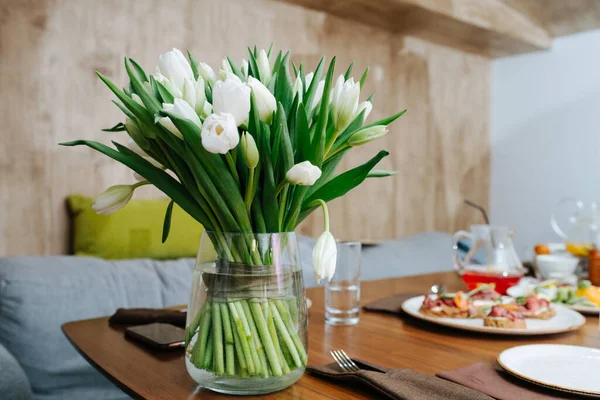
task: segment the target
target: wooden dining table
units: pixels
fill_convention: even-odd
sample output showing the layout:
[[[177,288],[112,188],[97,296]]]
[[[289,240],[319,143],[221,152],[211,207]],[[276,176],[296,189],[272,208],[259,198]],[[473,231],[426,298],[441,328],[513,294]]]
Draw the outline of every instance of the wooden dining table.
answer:
[[[480,362],[493,363],[503,350],[520,345],[536,343],[567,344],[600,348],[599,324],[598,317],[588,315],[586,324],[576,331],[546,336],[504,336],[462,331],[429,323],[404,315],[361,311],[359,324],[352,326],[332,326],[325,324],[323,287],[307,289],[307,297],[313,301],[309,313],[309,364],[327,364],[333,361],[329,353],[333,349],[344,349],[350,356],[391,368],[409,368],[422,373],[433,375],[440,371],[456,369]],[[107,317],[66,323],[62,326],[65,335],[86,360],[126,393],[137,399],[160,400],[223,398],[227,396],[199,388],[186,372],[183,352],[157,352],[124,338],[123,327],[110,326]],[[443,284],[450,290],[462,289],[463,283],[455,272],[445,272],[425,275],[361,282],[361,304],[396,294],[428,291],[432,284]],[[375,393],[357,384],[333,382],[306,374],[296,384],[282,391],[260,397],[268,399],[369,399],[377,397]]]

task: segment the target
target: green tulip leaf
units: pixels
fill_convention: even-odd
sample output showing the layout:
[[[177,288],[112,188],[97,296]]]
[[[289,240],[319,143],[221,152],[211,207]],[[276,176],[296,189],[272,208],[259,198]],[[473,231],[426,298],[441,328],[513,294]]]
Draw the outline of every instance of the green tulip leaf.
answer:
[[[308,204],[312,203],[314,200],[321,199],[327,202],[344,195],[349,191],[363,182],[371,171],[380,160],[390,154],[386,151],[382,150],[373,158],[364,164],[343,173],[333,178],[310,196],[304,201],[304,208]]]
[[[102,129],[102,131],[109,132],[115,132],[126,131],[125,124],[124,124],[121,122],[118,123],[113,126],[114,127]]]
[[[391,176],[398,174],[401,171],[396,171],[378,170],[372,170],[368,173],[367,178],[379,178]]]
[[[162,239],[162,243],[165,243],[168,237],[170,231],[172,215],[173,208],[174,204],[173,200],[171,200],[168,205],[165,215],[163,223]]]

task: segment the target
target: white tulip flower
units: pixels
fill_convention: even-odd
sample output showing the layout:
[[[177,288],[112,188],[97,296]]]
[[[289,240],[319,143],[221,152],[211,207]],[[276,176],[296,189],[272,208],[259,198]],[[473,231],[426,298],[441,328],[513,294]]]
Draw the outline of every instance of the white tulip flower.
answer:
[[[205,83],[204,79],[200,76],[196,82],[195,87],[196,98],[195,105],[195,110],[197,114],[204,118],[212,113],[212,105],[206,100],[205,89]]]
[[[260,120],[268,124],[272,122],[273,113],[276,111],[277,104],[275,98],[268,88],[259,81],[253,77],[248,77],[248,85],[252,90],[255,99],[257,110]]]
[[[329,231],[324,231],[317,241],[313,250],[313,265],[315,272],[317,283],[319,283],[323,279],[330,281],[333,276],[334,275],[337,261],[337,248],[335,240],[333,236]]]
[[[185,79],[194,80],[193,72],[189,63],[185,56],[178,49],[174,48],[172,50],[161,55],[158,62],[157,72],[163,75],[174,84],[175,87],[181,91],[183,87]]]
[[[217,78],[216,74],[212,68],[207,64],[203,62],[198,63],[198,72],[200,76],[204,79],[204,81],[212,85],[216,82]]]
[[[320,80],[315,90],[315,92],[312,103],[310,106],[309,110],[312,110],[318,106],[320,101],[321,101],[323,95],[325,80]]]
[[[266,51],[262,48],[259,53],[258,57],[256,61],[260,76],[260,80],[264,85],[268,85],[272,77],[272,73],[270,63]]]
[[[304,186],[311,186],[318,180],[321,175],[322,171],[318,167],[313,165],[310,161],[303,161],[303,162],[296,164],[291,168],[287,171],[286,176],[287,181],[293,184]]]
[[[303,98],[303,93],[304,91],[302,81],[300,76],[298,76],[295,80],[292,88],[294,96],[297,96],[299,101],[302,102]]]
[[[200,120],[194,109],[185,101],[176,97],[173,104],[163,103],[163,111],[171,113],[180,118],[189,120],[199,127],[202,125]],[[164,117],[159,120],[159,123],[174,134],[180,138],[184,138],[169,117]]]
[[[97,214],[108,215],[117,211],[127,204],[133,196],[134,189],[139,185],[139,183],[134,185],[118,185],[110,187],[93,200],[92,207]]]
[[[259,154],[256,143],[252,135],[248,133],[244,133],[241,138],[241,147],[243,159],[246,165],[250,169],[254,169],[258,165],[259,159]]]
[[[305,80],[306,90],[310,87],[314,74],[313,72],[310,73],[305,75]]]
[[[159,73],[157,73],[154,77],[156,81],[162,84],[169,92],[173,97],[177,98],[181,98],[182,96],[182,89],[184,88],[177,88],[173,82],[163,75]]]
[[[356,114],[360,92],[360,83],[355,83],[353,77],[346,81],[344,81],[344,76],[340,75],[336,83],[332,94],[331,101],[333,120],[336,130],[340,132],[347,127]]]
[[[146,108],[146,107],[139,95],[135,94],[137,93],[132,93],[131,97],[132,97],[133,100],[144,108]]]
[[[240,140],[236,123],[233,115],[226,113],[220,113],[218,114],[210,114],[205,120],[202,128],[201,137],[202,144],[205,149],[212,153],[226,154],[230,150],[236,147]]]
[[[241,125],[247,120],[250,109],[250,93],[251,89],[239,80],[232,79],[228,79],[224,81],[217,81],[213,87],[212,95],[213,99],[213,110],[215,114],[228,113],[232,115],[237,126]]]
[[[365,111],[363,118],[363,123],[365,122],[372,110],[372,103],[369,101],[362,101],[358,106],[356,113],[356,115],[360,114],[364,109]]]
[[[242,72],[243,76],[247,79],[249,74],[249,64],[247,60],[246,59],[242,59]]]
[[[388,131],[384,125],[378,125],[374,126],[361,129],[350,136],[347,143],[351,146],[356,146],[361,145],[367,143],[384,136]]]
[[[182,99],[188,103],[192,107],[190,108],[196,109],[196,102],[197,98],[196,87],[195,83],[191,80],[186,78],[184,82],[182,93]]]

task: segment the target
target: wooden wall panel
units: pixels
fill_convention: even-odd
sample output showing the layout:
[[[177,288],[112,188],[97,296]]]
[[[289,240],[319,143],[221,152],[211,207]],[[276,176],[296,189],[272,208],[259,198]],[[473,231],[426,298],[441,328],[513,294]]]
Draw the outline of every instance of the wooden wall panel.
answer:
[[[315,64],[322,54],[338,56],[338,65],[344,66],[354,59],[357,76],[368,65],[372,70],[364,93],[377,92],[372,120],[408,107],[408,113],[395,123],[387,138],[357,149],[344,160],[343,168],[349,168],[365,161],[384,147],[393,153],[379,167],[402,170],[396,177],[369,181],[346,197],[331,204],[333,232],[338,238],[374,241],[433,229],[450,231],[465,227],[478,216],[460,204],[464,196],[484,204],[488,204],[489,168],[489,60],[453,50],[295,6],[267,0],[119,0],[88,1],[72,0],[0,0],[0,106],[0,233],[0,255],[29,254],[59,254],[67,252],[68,223],[63,200],[70,192],[94,196],[110,185],[133,182],[130,170],[91,150],[60,148],[56,143],[82,137],[107,142],[111,140],[126,141],[124,136],[99,131],[122,119],[121,114],[109,101],[114,97],[94,74],[95,69],[124,85],[126,76],[122,61],[127,54],[152,71],[159,54],[173,47],[192,50],[196,57],[216,67],[225,53],[237,59],[244,57],[247,45],[267,46],[273,41],[277,47],[292,49],[294,60]],[[304,223],[300,232],[317,235],[323,230],[319,212]],[[144,187],[135,196],[159,196],[156,190]]]

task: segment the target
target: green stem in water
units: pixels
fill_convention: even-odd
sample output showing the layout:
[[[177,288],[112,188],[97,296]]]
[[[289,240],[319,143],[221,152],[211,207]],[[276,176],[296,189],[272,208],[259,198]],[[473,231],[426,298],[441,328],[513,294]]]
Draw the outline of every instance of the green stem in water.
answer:
[[[268,303],[263,303],[262,306],[266,321],[267,327],[278,357],[280,365],[281,365],[283,374],[289,374],[290,370],[289,366],[283,354],[279,341],[272,314],[269,307]]]
[[[233,177],[238,187],[241,187],[240,182],[239,176],[235,165],[235,162],[232,157],[230,153],[229,152],[225,154],[225,156],[226,160]]]
[[[255,372],[258,375],[262,373],[262,366],[261,362],[256,345],[256,343],[253,337],[250,326],[242,305],[242,302],[235,302],[235,306],[238,314],[243,323],[245,334],[248,344]]]
[[[204,303],[196,315],[191,323],[187,328],[186,330],[185,347],[187,348],[196,331],[200,325],[203,318],[206,305],[206,303]]]
[[[262,342],[261,341],[247,300],[242,300],[241,304],[247,319],[251,332],[252,336],[260,362],[261,366],[261,375],[264,379],[269,377],[269,368],[265,354]]]
[[[255,373],[254,363],[252,357],[248,341],[243,322],[239,314],[235,303],[232,302],[228,304],[232,319],[236,328],[234,335],[239,343],[241,348],[242,352],[238,352],[240,364],[242,368],[247,370],[250,375],[254,375]]]
[[[225,345],[225,371],[227,375],[235,375],[235,366],[234,341],[233,332],[232,328],[231,321],[227,305],[225,302],[219,304],[220,309],[224,335]]]
[[[281,300],[275,300],[274,302],[288,331],[293,342],[304,365],[308,364],[307,363],[307,356],[306,351],[298,334],[295,326],[290,316],[286,306]]]
[[[204,356],[202,365],[204,369],[208,370],[212,370],[213,364],[213,338],[211,335],[208,339],[208,341],[205,354]]]
[[[253,199],[254,189],[253,191],[254,185],[254,175],[255,168],[250,168],[249,171],[248,184],[247,182],[245,197],[245,205],[248,212],[250,214],[251,207]]]
[[[271,367],[271,370],[274,376],[282,376],[282,366],[279,360],[277,352],[274,343],[274,339],[272,338],[263,314],[260,304],[257,302],[250,302],[250,307],[256,323],[260,337],[265,348],[266,354]]]
[[[280,315],[274,302],[269,303],[274,320],[276,326],[282,337],[283,341],[287,348],[293,360],[295,365],[299,368],[303,366],[300,356],[292,339]]]
[[[213,328],[212,332],[214,353],[214,360],[215,372],[219,375],[223,375],[225,371],[224,362],[223,332],[221,316],[220,307],[218,302],[212,302],[213,322]]]
[[[207,305],[200,327],[200,332],[196,342],[192,351],[193,355],[196,355],[196,359],[204,366],[205,352],[207,348],[207,343],[212,321],[211,313],[211,307]]]
[[[283,193],[280,200],[279,209],[279,217],[278,222],[279,230],[283,232],[283,224],[286,207],[287,197],[288,191],[288,187],[287,184],[283,190]]]

